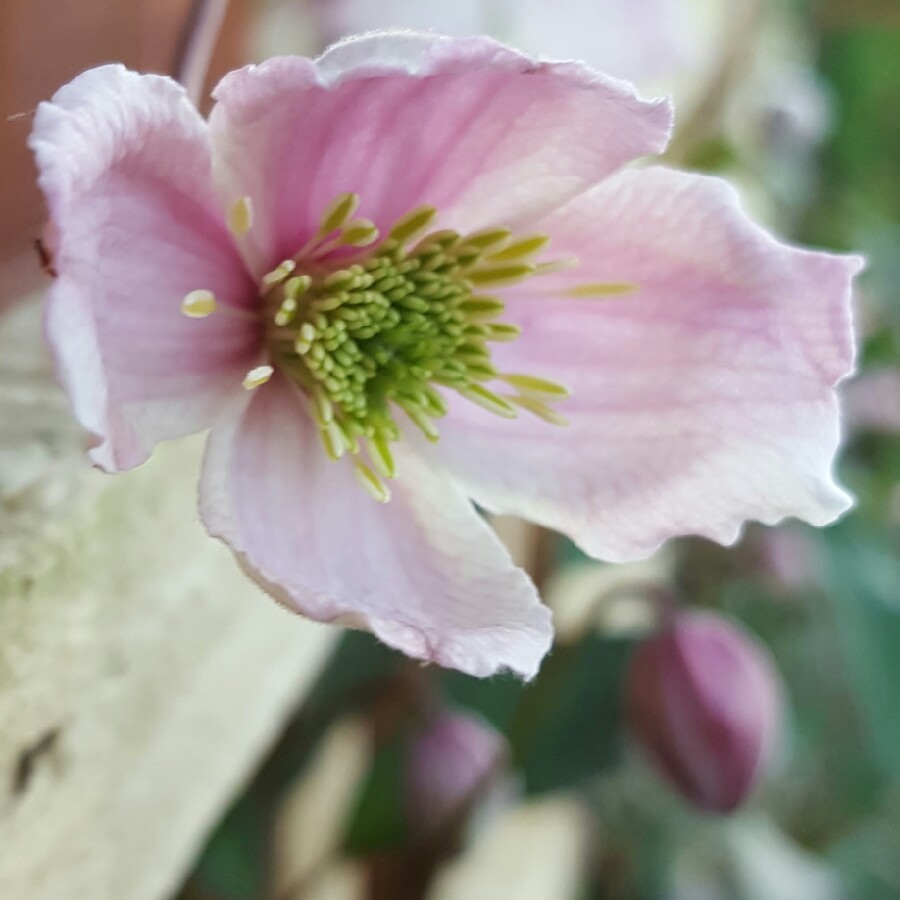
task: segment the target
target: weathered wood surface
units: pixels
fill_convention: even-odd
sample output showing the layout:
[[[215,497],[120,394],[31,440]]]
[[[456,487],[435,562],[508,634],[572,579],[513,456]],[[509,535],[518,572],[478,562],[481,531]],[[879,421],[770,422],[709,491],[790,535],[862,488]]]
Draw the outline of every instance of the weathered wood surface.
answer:
[[[245,779],[317,672],[337,632],[293,617],[262,596],[238,570],[227,549],[205,536],[194,509],[201,443],[192,439],[165,447],[141,470],[113,477],[89,470],[82,451],[82,435],[72,422],[41,345],[35,307],[16,309],[0,321],[0,899],[12,900],[160,900],[172,894],[210,828]]]

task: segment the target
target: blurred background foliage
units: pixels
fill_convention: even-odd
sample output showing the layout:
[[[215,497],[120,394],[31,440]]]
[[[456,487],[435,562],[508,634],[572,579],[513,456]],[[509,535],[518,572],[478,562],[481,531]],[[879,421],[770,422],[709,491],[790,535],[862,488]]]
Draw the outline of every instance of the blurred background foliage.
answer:
[[[897,367],[900,341],[900,8],[895,1],[772,2],[728,5],[723,28],[714,31],[713,63],[683,76],[673,90],[682,103],[670,159],[674,164],[723,173],[737,182],[754,213],[799,243],[864,253],[870,261],[858,297],[859,376],[846,385],[847,436],[840,475],[859,500],[855,512],[824,532],[789,523],[780,529],[750,528],[737,546],[724,549],[694,538],[674,542],[652,563],[613,571],[581,558],[573,547],[551,536],[504,529],[544,587],[561,627],[558,645],[533,684],[498,677],[487,682],[410,664],[361,633],[347,633],[311,696],[212,837],[179,900],[454,897],[659,898],[742,900],[877,900],[900,897],[900,558],[900,392]],[[646,586],[737,618],[770,648],[785,681],[787,720],[774,763],[746,804],[728,817],[698,814],[667,788],[636,751],[622,724],[623,679],[630,654],[652,619]],[[478,715],[505,736],[510,749],[501,773],[474,798],[464,825],[438,841],[423,840],[408,812],[408,743],[422,709],[445,704]],[[251,17],[261,56],[272,34],[303,51],[315,49],[318,0],[257,4]]]

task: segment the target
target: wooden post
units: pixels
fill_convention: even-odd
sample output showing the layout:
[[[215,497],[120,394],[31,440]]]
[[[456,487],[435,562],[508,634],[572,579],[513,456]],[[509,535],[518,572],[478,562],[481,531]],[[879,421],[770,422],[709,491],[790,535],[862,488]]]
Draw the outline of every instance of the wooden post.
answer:
[[[195,512],[201,441],[192,439],[165,446],[140,470],[111,477],[89,469],[82,438],[53,382],[39,335],[37,305],[30,303],[0,318],[0,809],[0,897],[17,900],[163,900],[175,889],[208,833],[313,680],[338,631],[291,615],[261,594],[238,569],[227,549],[205,535]]]

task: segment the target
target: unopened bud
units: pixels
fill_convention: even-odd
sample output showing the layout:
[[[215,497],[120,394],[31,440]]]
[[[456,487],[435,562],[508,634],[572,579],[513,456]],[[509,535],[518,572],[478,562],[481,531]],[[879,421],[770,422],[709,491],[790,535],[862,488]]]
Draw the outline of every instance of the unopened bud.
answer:
[[[414,737],[409,747],[405,770],[405,803],[408,820],[416,830],[430,831],[462,820],[497,783],[507,750],[504,737],[480,717],[465,713],[441,712],[428,722]]]
[[[726,813],[738,806],[756,783],[770,756],[781,721],[781,681],[767,650],[742,628],[712,613],[680,613],[671,625],[639,646],[629,666],[626,688],[626,715],[629,728],[651,762],[689,802],[708,812]]]

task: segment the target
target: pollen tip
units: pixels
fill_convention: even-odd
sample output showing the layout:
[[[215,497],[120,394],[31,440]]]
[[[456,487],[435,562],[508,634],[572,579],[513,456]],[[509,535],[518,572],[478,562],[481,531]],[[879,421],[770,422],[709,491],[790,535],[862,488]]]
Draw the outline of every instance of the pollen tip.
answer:
[[[212,314],[217,308],[217,302],[215,296],[212,291],[204,289],[190,291],[183,299],[181,303],[181,313],[190,318],[200,319],[205,318]]]
[[[354,470],[357,480],[370,496],[377,501],[381,503],[388,503],[391,497],[390,491],[380,478],[370,467],[357,458],[354,462]]]
[[[254,389],[269,381],[275,371],[271,365],[263,365],[251,369],[245,376],[242,382],[244,389],[249,391]]]
[[[253,221],[253,208],[250,196],[243,196],[236,201],[229,210],[228,223],[229,230],[236,236],[242,236],[248,233],[252,227]]]
[[[561,427],[566,427],[569,423],[567,419],[559,412],[535,397],[530,395],[517,395],[509,397],[510,402],[531,413],[549,424]]]
[[[576,298],[599,298],[621,296],[632,294],[638,291],[638,285],[631,282],[598,282],[594,283],[585,283],[569,289],[564,292],[566,296]]]
[[[538,264],[534,268],[534,275],[540,275],[553,274],[557,272],[568,270],[577,266],[579,263],[578,257],[567,257]]]
[[[543,234],[535,234],[508,244],[490,255],[487,259],[492,262],[507,262],[527,258],[538,252],[549,243],[549,235]]]
[[[353,219],[342,228],[341,239],[343,245],[356,247],[365,247],[375,242],[380,235],[379,230],[371,220],[363,219]]]
[[[526,263],[513,263],[504,265],[490,266],[474,270],[467,275],[468,280],[477,287],[506,286],[517,284],[528,276],[533,274],[538,270],[534,265]]]
[[[320,239],[341,228],[349,221],[359,207],[361,197],[355,193],[344,193],[338,195],[326,208],[322,214],[321,223],[317,235]]]
[[[346,451],[346,447],[343,435],[337,423],[333,419],[323,427],[320,427],[319,433],[326,453],[331,460],[336,461],[340,459]]]
[[[517,417],[517,409],[506,399],[479,384],[471,384],[459,391],[460,394],[488,411],[505,418],[513,419]]]
[[[292,274],[296,267],[296,262],[292,259],[288,259],[283,261],[274,269],[263,276],[262,281],[263,290],[266,290],[286,280]]]
[[[557,399],[565,399],[571,395],[570,389],[564,385],[550,380],[528,375],[514,374],[503,374],[498,377],[525,395],[542,396]]]
[[[435,206],[423,205],[400,218],[394,225],[389,234],[391,239],[402,245],[420,235],[433,221],[438,212]]]

